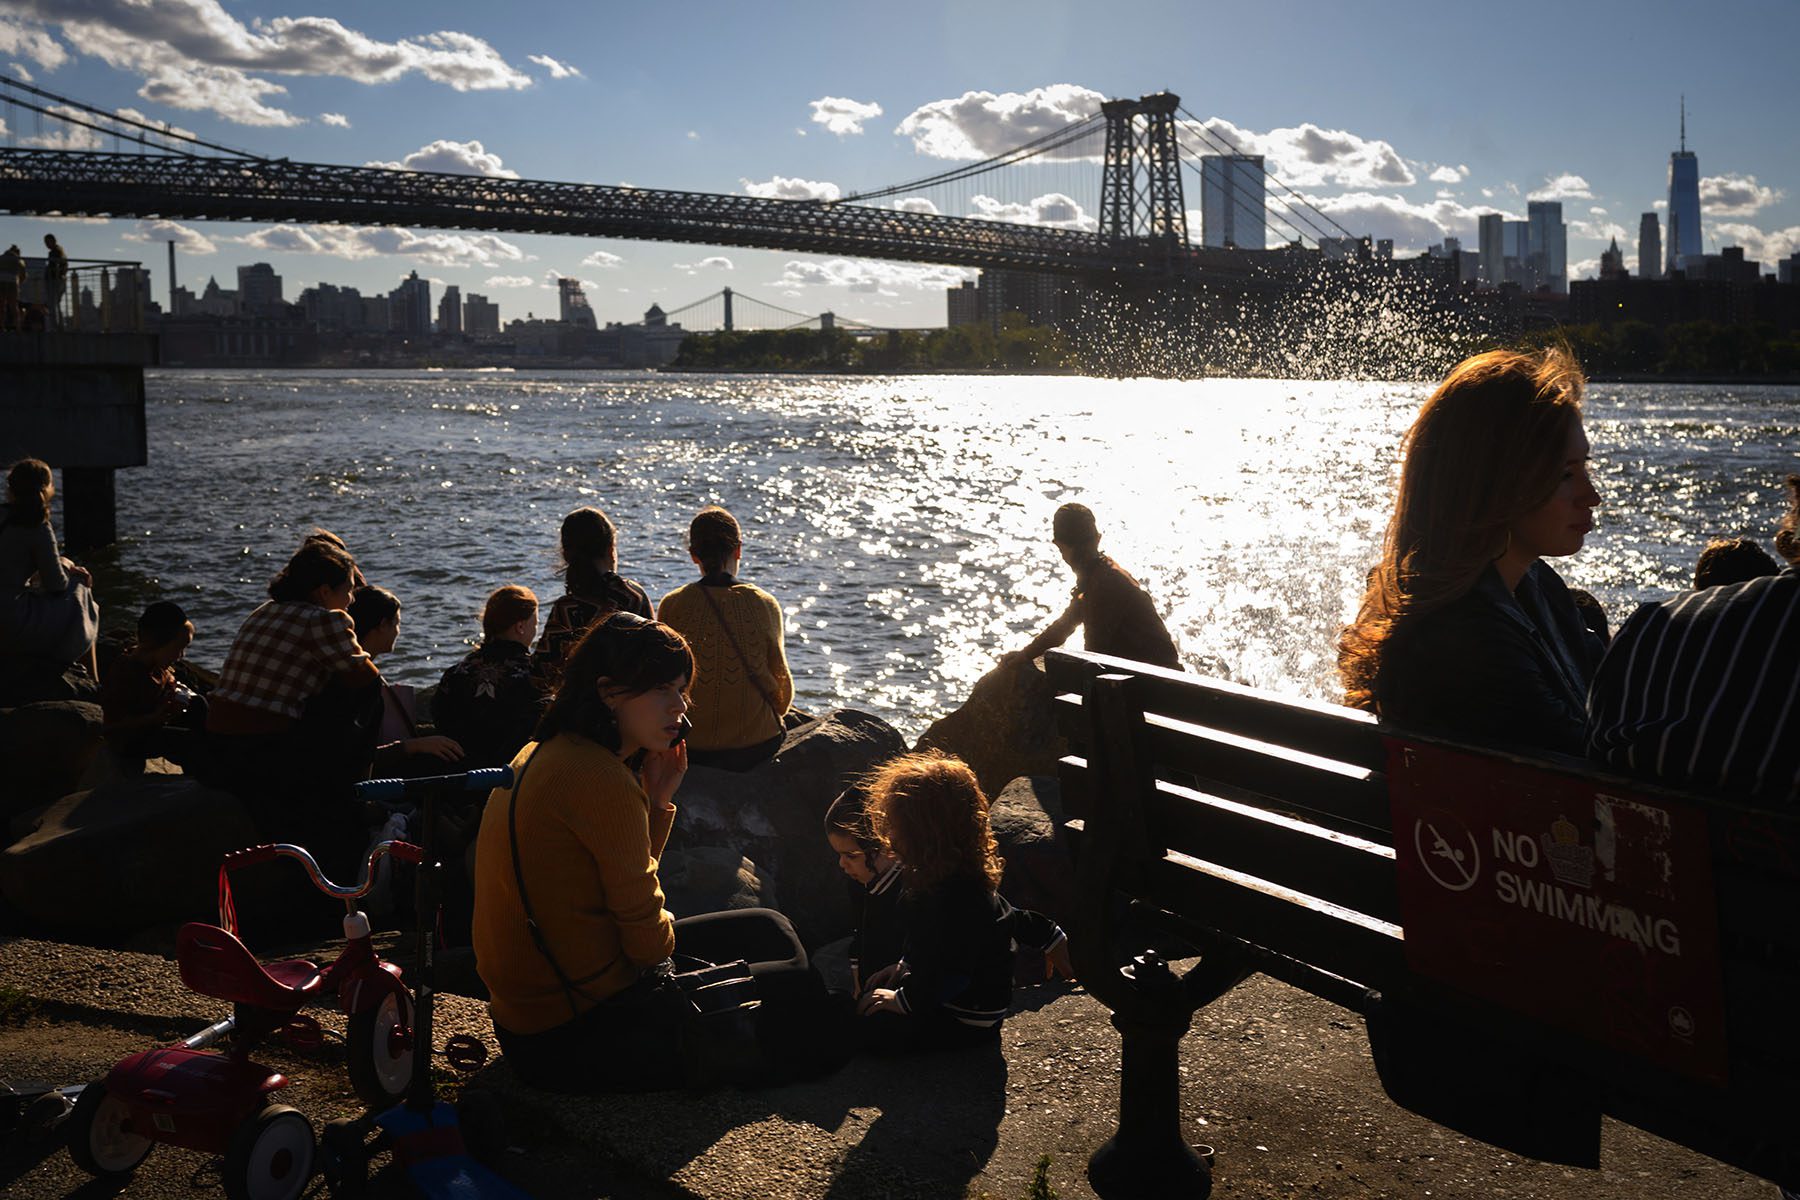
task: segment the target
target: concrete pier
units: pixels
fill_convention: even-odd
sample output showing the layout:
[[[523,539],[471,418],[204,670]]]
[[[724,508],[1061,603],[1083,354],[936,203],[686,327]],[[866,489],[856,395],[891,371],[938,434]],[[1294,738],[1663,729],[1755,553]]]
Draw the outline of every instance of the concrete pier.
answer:
[[[39,457],[62,472],[63,545],[70,550],[90,549],[112,543],[117,537],[114,470],[147,463],[144,368],[158,362],[157,338],[146,333],[0,333],[0,466],[24,457]]]

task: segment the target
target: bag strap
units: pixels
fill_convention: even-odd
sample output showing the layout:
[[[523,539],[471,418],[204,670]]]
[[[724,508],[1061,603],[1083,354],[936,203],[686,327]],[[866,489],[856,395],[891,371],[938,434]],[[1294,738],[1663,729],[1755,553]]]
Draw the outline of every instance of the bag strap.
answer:
[[[754,673],[721,608],[705,583],[695,585],[713,612],[732,649],[738,658],[746,676],[774,717],[778,727],[782,724],[784,714],[778,710],[774,700]]]
[[[527,931],[535,947],[547,962],[563,990],[571,1009],[572,1019],[582,1015],[575,999],[577,994],[595,1004],[600,1002],[569,977],[552,953],[537,921],[529,899],[524,877],[516,821],[517,808],[523,795],[523,783],[537,752],[542,749],[541,744],[520,768],[508,805],[508,830],[513,870]],[[616,956],[587,979],[591,980],[605,974],[619,960]]]

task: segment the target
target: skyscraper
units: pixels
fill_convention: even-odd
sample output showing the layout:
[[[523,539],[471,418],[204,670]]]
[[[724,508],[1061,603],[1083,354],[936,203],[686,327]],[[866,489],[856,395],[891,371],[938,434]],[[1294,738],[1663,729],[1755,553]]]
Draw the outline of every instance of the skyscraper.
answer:
[[[283,304],[283,279],[275,273],[271,265],[266,262],[237,267],[238,283],[238,310],[247,315],[264,315]]]
[[[1643,213],[1640,220],[1640,232],[1638,248],[1638,270],[1640,278],[1657,279],[1662,277],[1662,260],[1660,222],[1656,212]]]
[[[1669,272],[1682,269],[1684,257],[1701,255],[1703,251],[1701,214],[1698,190],[1698,173],[1697,158],[1685,146],[1685,97],[1682,98],[1680,148],[1669,157],[1669,224],[1666,265]]]
[[[1490,287],[1497,287],[1505,281],[1503,237],[1504,215],[1499,213],[1488,213],[1478,217],[1479,278],[1482,283]]]
[[[437,329],[438,333],[445,335],[461,335],[463,331],[463,319],[461,299],[459,286],[453,284],[447,286],[439,303]]]
[[[1535,286],[1558,293],[1567,294],[1567,240],[1561,201],[1530,201],[1528,205],[1528,255],[1535,278]]]
[[[560,318],[563,323],[589,329],[596,329],[596,320],[579,279],[563,276],[558,278],[560,309]]]
[[[426,279],[421,279],[414,270],[389,296],[388,327],[391,331],[407,335],[427,335],[431,329],[430,282]]]
[[[1209,247],[1227,247],[1260,250],[1266,249],[1265,162],[1261,155],[1203,155],[1201,161],[1203,244]]]

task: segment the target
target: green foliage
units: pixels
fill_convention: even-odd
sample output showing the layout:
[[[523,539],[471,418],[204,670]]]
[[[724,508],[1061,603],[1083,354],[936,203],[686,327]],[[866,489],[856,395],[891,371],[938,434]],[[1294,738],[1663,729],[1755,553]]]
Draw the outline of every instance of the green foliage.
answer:
[[[741,331],[696,334],[684,339],[675,366],[686,369],[789,370],[833,370],[883,372],[947,370],[1063,370],[1075,365],[1069,341],[1059,330],[1028,325],[1010,313],[998,333],[987,325],[928,330],[894,330],[874,338],[857,338],[839,329],[828,337],[817,330]]]
[[[1778,332],[1773,325],[1721,325],[1707,321],[1671,325],[1659,328],[1643,322],[1629,321],[1611,325],[1567,326],[1528,335],[1526,342],[1535,346],[1554,341],[1565,342],[1588,372],[1600,374],[1694,375],[1745,376],[1800,373],[1800,332]]]
[[[1049,1182],[1049,1171],[1053,1157],[1047,1153],[1040,1157],[1035,1165],[1032,1179],[1026,1194],[1026,1200],[1057,1200],[1059,1194]]]

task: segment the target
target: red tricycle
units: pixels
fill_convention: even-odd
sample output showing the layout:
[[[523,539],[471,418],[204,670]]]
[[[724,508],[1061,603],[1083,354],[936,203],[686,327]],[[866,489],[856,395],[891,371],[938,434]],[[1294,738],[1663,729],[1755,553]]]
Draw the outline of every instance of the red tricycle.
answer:
[[[354,904],[371,889],[377,861],[384,856],[417,865],[422,852],[407,842],[386,841],[371,850],[361,882],[349,887],[331,883],[307,850],[288,844],[262,845],[227,855],[220,872],[220,926],[189,922],[178,933],[177,956],[182,981],[195,992],[233,1003],[233,1015],[177,1045],[138,1053],[119,1062],[104,1079],[83,1089],[68,1123],[68,1146],[75,1163],[94,1175],[117,1178],[133,1173],[157,1142],[224,1155],[224,1189],[232,1200],[289,1200],[300,1195],[313,1172],[315,1144],[312,1126],[301,1113],[272,1099],[289,1079],[249,1058],[258,1045],[276,1034],[298,1045],[318,1043],[318,1023],[300,1012],[304,1007],[332,1001],[347,1015],[346,1067],[358,1097],[375,1109],[398,1103],[411,1080],[414,1051],[413,1000],[396,966],[380,959],[371,945],[369,920]],[[316,888],[345,902],[344,933],[347,945],[337,959],[324,967],[299,959],[262,964],[237,937],[229,878],[233,869],[286,858],[300,862]],[[206,1049],[224,1041],[224,1051]]]

